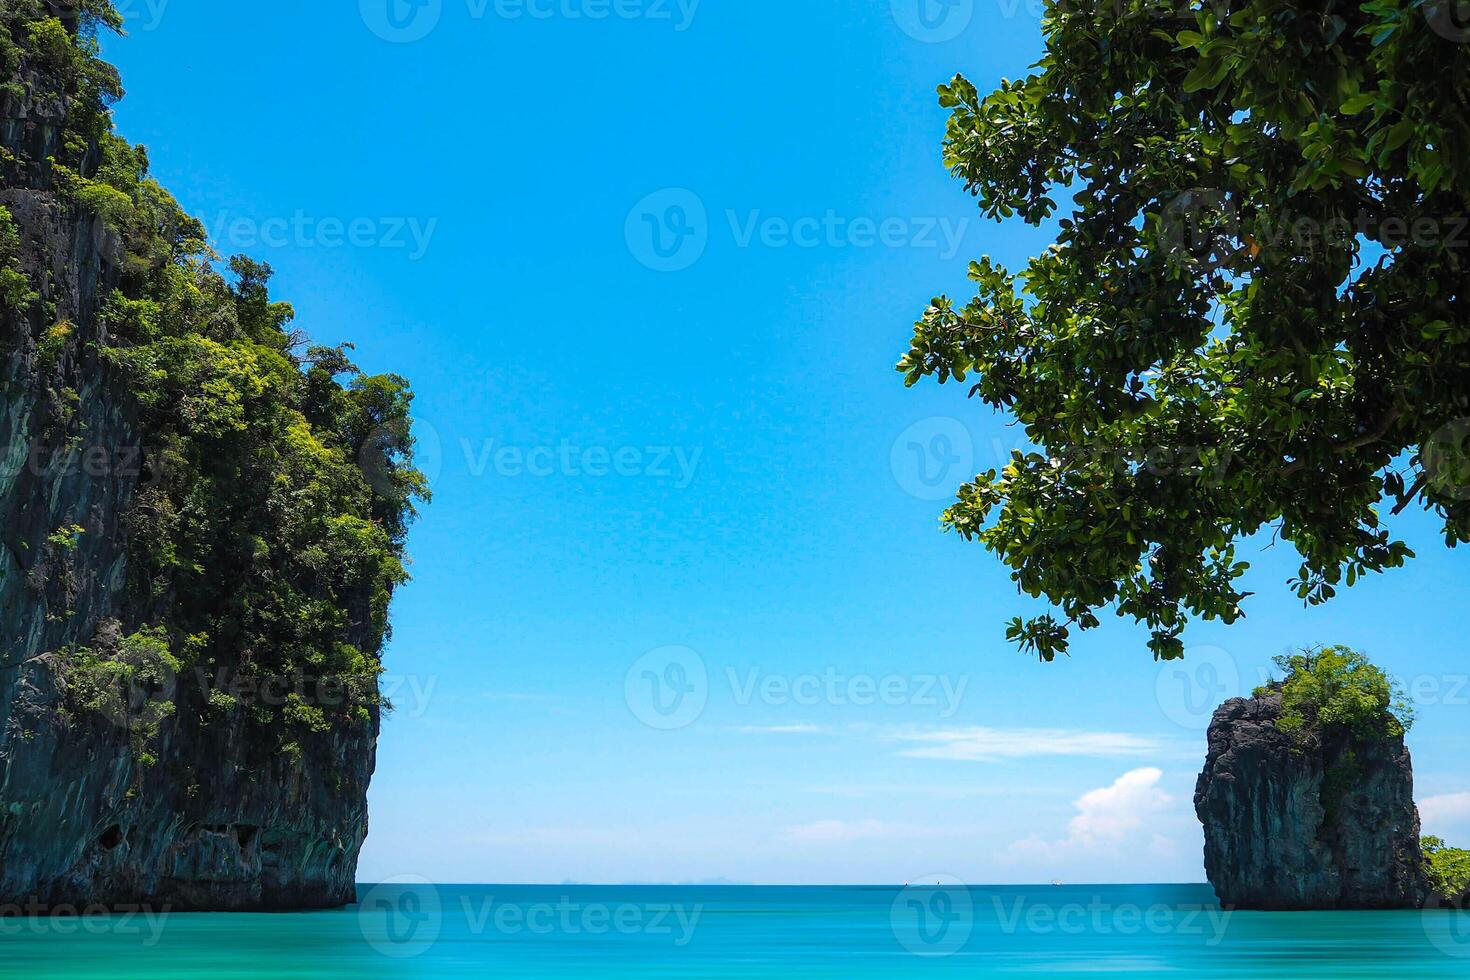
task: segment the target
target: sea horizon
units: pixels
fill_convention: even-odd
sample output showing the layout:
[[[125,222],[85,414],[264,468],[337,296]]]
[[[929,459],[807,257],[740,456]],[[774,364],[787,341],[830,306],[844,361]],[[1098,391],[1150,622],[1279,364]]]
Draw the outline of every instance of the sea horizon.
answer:
[[[530,888],[585,887],[617,888],[622,887],[679,888],[871,888],[924,887],[924,878],[906,882],[886,882],[878,881],[847,883],[835,882],[800,883],[710,880],[674,881],[593,881],[571,880],[557,882],[525,881],[470,882],[466,881],[431,881],[436,887],[523,887]],[[1187,887],[1192,886],[1211,887],[1204,881],[1036,881],[966,883],[969,888],[1085,887]],[[392,882],[390,878],[383,881],[359,880],[358,889]]]

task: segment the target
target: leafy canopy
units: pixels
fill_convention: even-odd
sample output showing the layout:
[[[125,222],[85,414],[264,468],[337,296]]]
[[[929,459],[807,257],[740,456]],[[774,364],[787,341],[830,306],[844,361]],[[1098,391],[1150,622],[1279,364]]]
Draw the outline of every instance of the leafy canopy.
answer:
[[[1274,658],[1285,679],[1279,684],[1283,709],[1277,724],[1282,730],[1309,737],[1342,732],[1359,741],[1403,736],[1415,721],[1413,707],[1399,686],[1361,653],[1340,645],[1310,649]],[[1257,694],[1273,689],[1277,685],[1266,685]]]
[[[1047,661],[1067,650],[1072,627],[1094,628],[1104,607],[1148,626],[1155,658],[1182,657],[1182,633],[1191,617],[1232,622],[1244,614],[1238,540],[1268,530],[1300,553],[1295,591],[1306,603],[1323,603],[1367,573],[1402,565],[1412,552],[1385,527],[1378,506],[1421,507],[1438,514],[1449,547],[1470,539],[1470,484],[1464,446],[1470,427],[1470,303],[1465,295],[1470,228],[1470,48],[1441,0],[1217,0],[1114,0],[1091,5],[1047,0],[1044,56],[1033,73],[983,96],[962,76],[939,88],[941,104],[951,110],[944,159],[989,218],[1058,223],[1057,242],[1014,274],[987,257],[969,266],[978,294],[964,305],[940,295],[925,309],[899,368],[906,380],[973,381],[970,395],[1016,417],[1033,447],[962,488],[944,523],[1003,559],[1022,592],[1049,600],[1061,613],[1012,623],[1010,637]]]
[[[1442,839],[1432,836],[1422,838],[1422,848],[1426,861],[1426,868],[1432,885],[1439,894],[1454,899],[1465,894],[1470,888],[1470,851],[1448,847]]]

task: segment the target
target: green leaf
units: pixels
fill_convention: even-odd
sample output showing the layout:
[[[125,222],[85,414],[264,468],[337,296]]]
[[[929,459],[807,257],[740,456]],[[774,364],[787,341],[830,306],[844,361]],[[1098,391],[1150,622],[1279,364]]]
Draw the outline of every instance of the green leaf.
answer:
[[[1406,144],[1416,131],[1416,125],[1412,120],[1404,119],[1389,130],[1383,144],[1382,149],[1383,153],[1390,153]]]
[[[1194,93],[1214,86],[1212,79],[1219,67],[1218,63],[1211,60],[1203,60],[1185,77],[1183,84],[1183,90],[1188,93]]]

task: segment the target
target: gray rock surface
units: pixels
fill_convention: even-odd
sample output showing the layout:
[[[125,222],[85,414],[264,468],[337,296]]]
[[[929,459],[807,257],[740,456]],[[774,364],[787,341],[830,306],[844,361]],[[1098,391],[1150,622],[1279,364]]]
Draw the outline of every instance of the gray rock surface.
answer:
[[[102,650],[148,621],[128,594],[128,511],[138,491],[152,477],[147,433],[136,432],[129,402],[101,353],[110,343],[96,313],[119,276],[120,249],[112,231],[51,194],[43,160],[58,144],[66,104],[31,77],[26,98],[0,93],[0,143],[9,151],[0,202],[11,211],[21,236],[20,263],[42,298],[28,319],[0,313],[0,741],[0,906],[38,907],[147,904],[179,910],[241,910],[337,906],[354,900],[357,856],[367,831],[366,794],[375,761],[378,712],[356,726],[343,726],[303,739],[299,758],[269,753],[246,737],[243,723],[206,725],[201,684],[167,684],[168,690],[120,691],[117,712],[83,715],[68,710],[68,648],[77,644]],[[158,761],[149,766],[130,732],[161,695],[178,702],[147,746]],[[75,334],[44,373],[38,364],[37,337],[61,320],[71,322]],[[58,528],[84,528],[71,548],[50,542]]]
[[[1271,693],[1226,702],[1215,714],[1210,727],[1208,758],[1195,791],[1196,812],[1204,825],[1206,872],[1224,906],[1245,909],[1277,910],[1418,908],[1430,897],[1420,846],[1420,820],[1414,803],[1412,761],[1402,738],[1354,742],[1344,738],[1302,742],[1275,726],[1282,709],[1280,695]]]

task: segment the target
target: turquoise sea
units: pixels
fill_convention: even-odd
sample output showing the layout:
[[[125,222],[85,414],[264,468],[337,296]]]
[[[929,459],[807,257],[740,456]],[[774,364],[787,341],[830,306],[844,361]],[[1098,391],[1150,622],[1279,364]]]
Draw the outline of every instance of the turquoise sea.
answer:
[[[938,879],[911,887],[435,886],[413,880],[361,888],[361,905],[341,911],[268,915],[162,913],[160,909],[105,917],[0,919],[0,976],[30,978],[353,978],[496,977],[553,978],[666,977],[670,978],[1071,977],[1174,975],[1191,978],[1464,977],[1470,974],[1470,914],[1448,912],[1297,914],[1223,913],[1205,885],[969,887]]]

